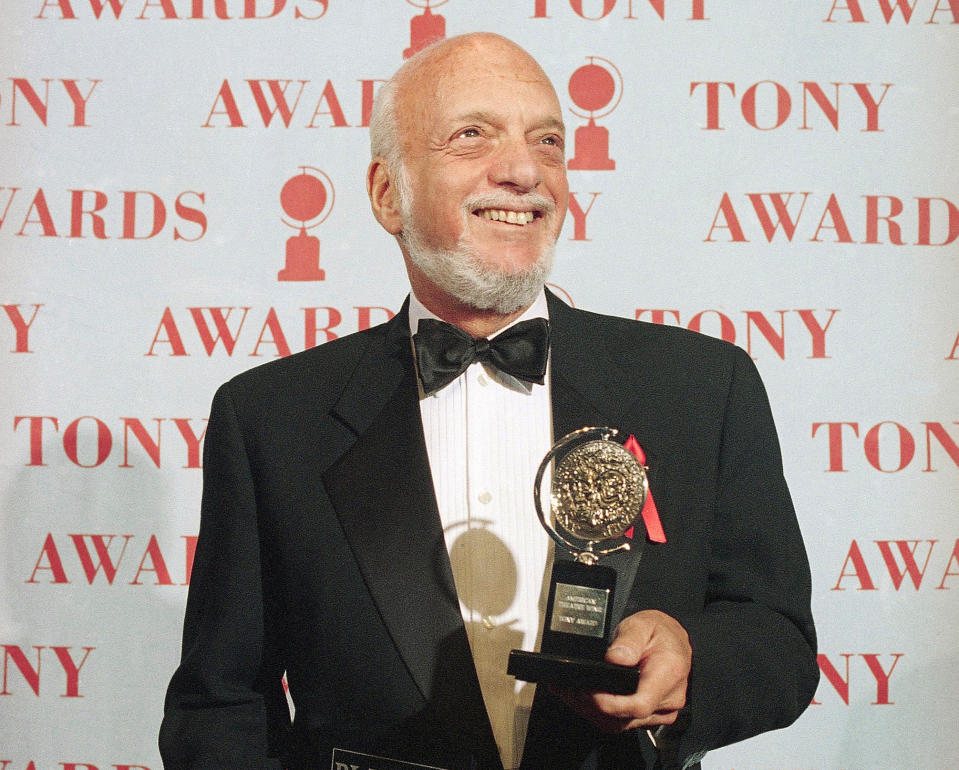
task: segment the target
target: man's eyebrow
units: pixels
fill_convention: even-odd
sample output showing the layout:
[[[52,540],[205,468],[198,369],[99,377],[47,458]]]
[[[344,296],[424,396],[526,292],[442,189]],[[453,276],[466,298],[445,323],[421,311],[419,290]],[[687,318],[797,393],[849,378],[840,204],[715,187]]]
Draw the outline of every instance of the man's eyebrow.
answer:
[[[533,129],[548,129],[556,131],[564,135],[565,131],[565,125],[561,119],[551,116],[544,119],[535,125]]]
[[[487,111],[473,111],[454,116],[450,121],[452,123],[480,123],[495,124],[502,121],[496,115]]]
[[[496,114],[488,111],[472,111],[455,116],[450,122],[458,124],[463,123],[483,123],[491,125],[498,125],[505,120]],[[565,125],[561,119],[554,116],[547,116],[533,125],[530,130],[539,130],[546,129],[556,131],[565,135]]]

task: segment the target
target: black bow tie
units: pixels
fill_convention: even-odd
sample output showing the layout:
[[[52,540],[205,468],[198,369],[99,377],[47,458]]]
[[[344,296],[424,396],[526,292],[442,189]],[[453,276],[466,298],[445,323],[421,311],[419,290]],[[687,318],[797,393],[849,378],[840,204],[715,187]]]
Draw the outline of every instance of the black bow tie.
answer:
[[[498,369],[526,382],[543,383],[546,371],[549,342],[549,324],[544,318],[537,318],[518,323],[490,340],[483,338],[475,339],[465,332],[447,323],[433,319],[422,319],[413,337],[420,381],[427,396],[437,391],[457,378],[474,361],[489,362]]]

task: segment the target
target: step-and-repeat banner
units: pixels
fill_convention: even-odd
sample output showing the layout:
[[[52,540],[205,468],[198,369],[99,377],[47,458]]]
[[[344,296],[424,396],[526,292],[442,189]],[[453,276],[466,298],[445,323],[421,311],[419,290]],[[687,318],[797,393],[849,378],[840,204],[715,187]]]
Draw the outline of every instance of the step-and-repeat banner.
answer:
[[[370,107],[378,86],[412,53],[433,38],[477,30],[497,31],[519,42],[539,60],[556,85],[569,130],[570,212],[559,244],[553,287],[575,306],[724,337],[748,350],[764,375],[779,428],[787,472],[812,562],[822,678],[814,703],[794,727],[712,753],[704,764],[714,770],[959,767],[959,522],[959,0],[446,0],[18,0],[4,3],[0,23],[0,599],[0,769],[5,770],[158,770],[156,739],[166,684],[175,666],[197,532],[204,430],[214,387],[241,370],[384,321],[399,308],[408,289],[398,249],[371,217],[364,189]]]

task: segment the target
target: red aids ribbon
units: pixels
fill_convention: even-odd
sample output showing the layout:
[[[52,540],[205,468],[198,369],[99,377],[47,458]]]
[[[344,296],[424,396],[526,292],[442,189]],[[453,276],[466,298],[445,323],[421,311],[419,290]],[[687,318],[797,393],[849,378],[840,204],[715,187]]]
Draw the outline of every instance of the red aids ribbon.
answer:
[[[645,500],[642,511],[642,515],[649,540],[658,543],[667,543],[666,538],[652,493],[650,489]],[[625,448],[632,453],[644,467],[646,463],[646,454],[634,436],[630,435],[624,444]],[[633,535],[633,531],[631,527],[624,535],[631,539]]]

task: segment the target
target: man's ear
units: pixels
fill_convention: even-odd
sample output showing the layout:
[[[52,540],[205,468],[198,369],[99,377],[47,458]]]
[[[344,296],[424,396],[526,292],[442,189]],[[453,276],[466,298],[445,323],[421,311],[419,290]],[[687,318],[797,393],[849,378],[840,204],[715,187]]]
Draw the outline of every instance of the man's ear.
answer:
[[[395,186],[386,163],[382,158],[376,157],[371,162],[367,171],[367,190],[374,216],[384,229],[392,235],[398,235],[402,229],[402,219]]]

